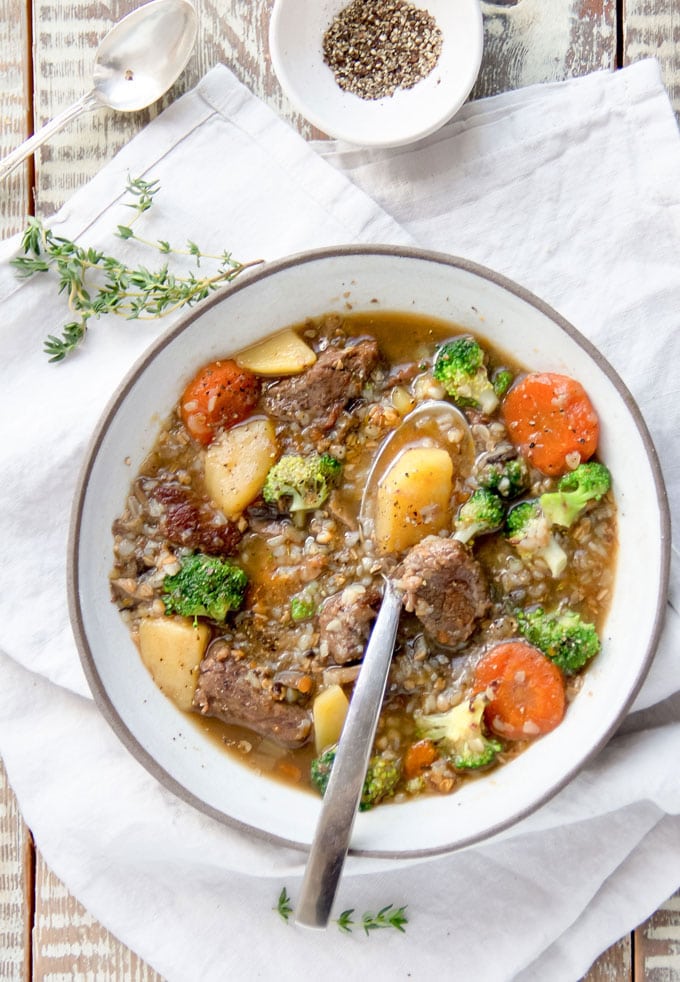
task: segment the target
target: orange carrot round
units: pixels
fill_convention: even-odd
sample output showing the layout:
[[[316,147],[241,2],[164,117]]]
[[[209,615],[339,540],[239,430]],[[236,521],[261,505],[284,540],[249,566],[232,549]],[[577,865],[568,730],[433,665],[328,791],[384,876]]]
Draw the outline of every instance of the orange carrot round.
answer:
[[[241,368],[234,360],[225,360],[211,363],[203,367],[187,386],[180,400],[180,415],[191,436],[204,445],[210,444],[214,438],[218,429],[232,426],[244,420],[255,409],[260,393],[260,381],[253,373]]]
[[[576,463],[588,460],[596,451],[599,437],[599,419],[588,396],[580,383],[567,376],[546,372],[529,374],[512,387],[503,401],[502,413],[511,440],[537,469],[550,476],[558,476],[575,467],[566,460],[571,454],[578,454],[580,459]]]
[[[418,776],[437,759],[438,754],[435,745],[432,740],[426,739],[422,739],[410,745],[405,754],[403,763],[404,775],[408,780]]]
[[[485,717],[490,728],[499,735],[510,740],[528,739],[547,733],[560,724],[565,712],[565,687],[562,673],[542,652],[523,641],[510,641],[497,644],[482,657],[476,667],[473,684],[474,693],[489,690],[491,698],[485,712]]]

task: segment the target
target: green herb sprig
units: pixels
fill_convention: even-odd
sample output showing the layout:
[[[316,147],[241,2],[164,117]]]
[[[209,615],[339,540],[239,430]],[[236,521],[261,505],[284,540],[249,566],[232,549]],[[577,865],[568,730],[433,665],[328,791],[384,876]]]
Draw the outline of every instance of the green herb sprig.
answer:
[[[367,936],[374,930],[383,929],[394,929],[405,934],[405,926],[408,922],[406,914],[407,906],[396,908],[391,904],[380,909],[377,913],[365,912],[359,921],[354,920],[355,909],[351,908],[343,911],[335,921],[339,930],[345,933],[351,933],[356,926],[362,928]],[[293,913],[293,907],[290,897],[284,885],[279,895],[276,906],[274,908],[287,924]]]
[[[183,248],[176,248],[165,240],[150,241],[137,234],[133,226],[151,207],[160,187],[159,181],[128,178],[126,190],[133,200],[124,203],[134,211],[130,223],[118,225],[116,235],[123,240],[133,240],[158,254],[193,257],[199,269],[203,260],[218,264],[211,275],[198,275],[193,272],[181,275],[172,272],[167,263],[154,271],[142,265],[132,267],[120,259],[56,235],[37,218],[31,217],[22,239],[22,254],[10,262],[22,277],[54,271],[58,278],[59,292],[66,294],[69,308],[76,318],[63,327],[61,336],[49,335],[43,345],[50,362],[61,362],[83,343],[91,319],[113,314],[129,320],[151,320],[166,316],[178,309],[195,305],[220,287],[231,282],[246,269],[261,262],[239,263],[226,251],[218,255],[206,253],[192,240]]]

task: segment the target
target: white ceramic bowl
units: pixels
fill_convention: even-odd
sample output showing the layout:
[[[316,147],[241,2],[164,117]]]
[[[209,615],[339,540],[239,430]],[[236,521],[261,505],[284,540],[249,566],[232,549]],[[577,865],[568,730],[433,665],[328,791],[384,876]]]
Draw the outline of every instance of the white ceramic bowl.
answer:
[[[312,839],[321,803],[316,796],[261,777],[226,754],[187,721],[153,683],[110,597],[108,577],[112,562],[112,521],[121,512],[131,481],[186,382],[201,365],[305,318],[352,306],[352,310],[400,309],[449,319],[515,355],[527,367],[573,374],[588,390],[601,420],[601,455],[612,471],[619,515],[619,542],[614,600],[605,625],[603,649],[585,675],[584,684],[562,724],[513,761],[450,796],[428,797],[359,814],[353,831],[352,852],[401,858],[446,852],[484,838],[510,825],[551,797],[607,742],[630,705],[651,663],[665,607],[670,541],[668,511],[662,477],[650,436],[629,393],[607,362],[576,330],[542,302],[504,278],[471,263],[443,255],[389,247],[353,246],[302,254],[260,268],[188,314],[147,352],[116,392],[97,429],[81,477],[72,520],[69,585],[72,620],[85,671],[101,710],[130,751],[164,784],[208,814],[288,844],[306,849]]]
[[[413,142],[435,131],[455,114],[468,97],[478,75],[483,51],[483,26],[479,0],[413,0],[415,6],[427,10],[435,18],[443,36],[443,45],[439,61],[430,75],[409,89],[398,89],[393,95],[375,100],[368,100],[341,90],[323,57],[322,38],[334,18],[350,0],[275,0],[270,23],[269,44],[272,63],[281,86],[296,110],[327,135],[358,145],[369,147],[397,146]]]

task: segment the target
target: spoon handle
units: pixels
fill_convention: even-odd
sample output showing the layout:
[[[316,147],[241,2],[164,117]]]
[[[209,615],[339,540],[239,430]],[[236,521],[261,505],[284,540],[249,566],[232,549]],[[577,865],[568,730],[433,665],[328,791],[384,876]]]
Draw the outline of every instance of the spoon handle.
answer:
[[[95,95],[93,90],[74,103],[48,122],[6,156],[0,163],[0,181],[4,180],[18,165],[72,120],[84,113],[95,108],[100,104]]]
[[[348,848],[353,824],[365,777],[385,688],[401,611],[401,595],[387,579],[382,604],[366,650],[337,751],[307,863],[295,917],[296,923],[308,927],[323,928],[327,926]]]

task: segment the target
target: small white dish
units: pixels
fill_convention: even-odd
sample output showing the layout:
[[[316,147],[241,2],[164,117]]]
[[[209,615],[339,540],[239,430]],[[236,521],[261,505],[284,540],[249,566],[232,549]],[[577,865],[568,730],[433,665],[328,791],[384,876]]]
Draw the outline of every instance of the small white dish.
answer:
[[[282,88],[295,108],[316,127],[331,137],[366,147],[390,147],[411,143],[435,131],[454,115],[467,99],[479,72],[483,48],[483,26],[479,0],[413,0],[413,5],[433,15],[443,35],[443,44],[439,60],[429,75],[408,89],[397,89],[393,95],[377,99],[366,99],[341,89],[323,55],[323,36],[334,19],[350,0],[275,0],[270,23],[269,44],[272,63]]]
[[[264,777],[229,755],[181,713],[153,682],[111,597],[109,575],[113,559],[112,524],[119,514],[133,479],[188,379],[206,362],[227,356],[285,327],[331,311],[405,310],[447,320],[479,335],[530,368],[569,374],[583,383],[600,417],[600,451],[612,474],[618,512],[617,574],[612,602],[603,631],[603,649],[584,675],[583,685],[561,725],[504,766],[446,796],[428,796],[358,814],[350,847],[353,854],[402,859],[445,853],[482,840],[510,826],[558,792],[611,737],[634,700],[651,663],[666,607],[670,546],[670,521],[664,484],[654,447],[634,400],[605,358],[554,310],[508,279],[471,262],[445,255],[395,247],[353,245],[300,254],[262,266],[189,311],[147,351],[115,393],[93,437],[80,478],[72,518],[69,563],[69,602],[74,632],[88,680],[101,711],[133,755],[178,796],[221,821],[291,847],[309,849],[321,806],[321,798]]]

